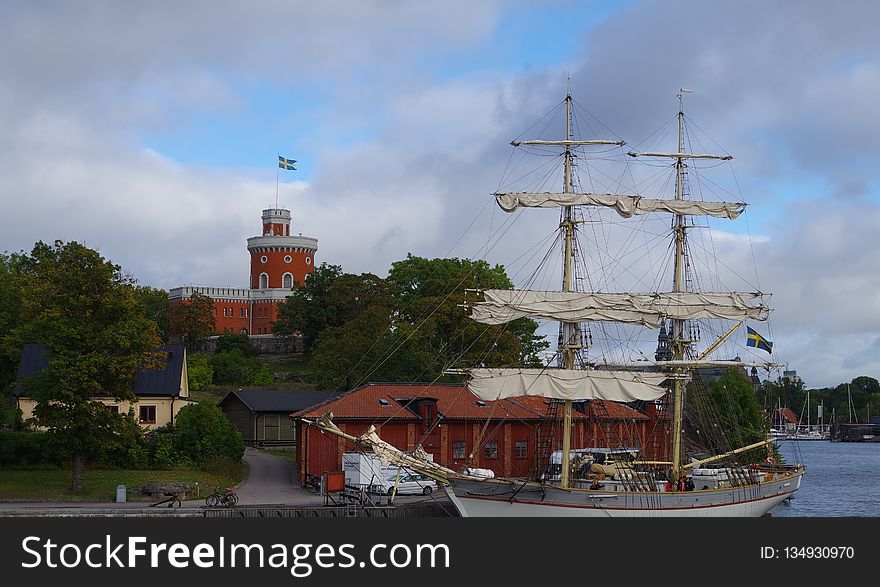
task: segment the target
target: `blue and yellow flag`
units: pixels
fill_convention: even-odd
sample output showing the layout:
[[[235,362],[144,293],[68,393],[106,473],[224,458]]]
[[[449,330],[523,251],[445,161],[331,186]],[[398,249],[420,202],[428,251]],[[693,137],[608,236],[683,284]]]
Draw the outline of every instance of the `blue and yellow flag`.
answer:
[[[747,326],[747,347],[753,347],[764,350],[769,353],[772,353],[773,342],[767,340],[761,335],[758,332]]]
[[[278,167],[287,170],[296,170],[295,164],[297,160],[287,159],[279,155],[278,158]]]

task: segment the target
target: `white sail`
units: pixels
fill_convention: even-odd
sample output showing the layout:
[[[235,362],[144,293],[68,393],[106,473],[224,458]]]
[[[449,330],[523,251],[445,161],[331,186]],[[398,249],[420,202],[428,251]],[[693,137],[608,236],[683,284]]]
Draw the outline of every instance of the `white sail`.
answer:
[[[659,385],[669,376],[659,373],[646,373],[627,371],[576,370],[558,369],[496,369],[468,369],[471,378],[467,385],[473,393],[484,400],[492,400],[531,395],[573,401],[599,399],[619,402],[644,401],[654,401],[667,393],[667,389]]]
[[[685,200],[665,200],[645,198],[633,195],[570,193],[551,193],[514,192],[510,193],[495,193],[494,195],[500,207],[507,212],[512,212],[521,207],[540,207],[547,208],[584,205],[614,208],[623,218],[654,212],[666,212],[690,215],[706,215],[719,218],[736,219],[745,209],[746,203],[708,202]]]
[[[484,301],[471,304],[473,321],[488,324],[502,324],[523,317],[542,318],[568,322],[611,321],[642,325],[648,327],[659,328],[663,320],[668,318],[685,320],[713,318],[736,320],[752,319],[766,320],[769,310],[763,303],[751,304],[756,300],[761,300],[763,294],[733,292],[713,293],[671,292],[646,294],[497,290],[483,290]]]

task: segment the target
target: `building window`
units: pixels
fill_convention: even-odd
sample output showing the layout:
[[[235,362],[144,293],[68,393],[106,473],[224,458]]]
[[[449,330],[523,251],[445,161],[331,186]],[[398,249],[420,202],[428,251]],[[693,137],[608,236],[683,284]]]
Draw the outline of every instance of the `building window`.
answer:
[[[211,312],[213,317],[216,317],[217,315],[217,311],[216,307],[212,307]]]
[[[498,448],[497,443],[498,442],[493,441],[487,442],[484,448],[484,455],[486,459],[497,459]]]
[[[240,318],[244,318],[245,316],[245,310],[244,308],[240,308]]]
[[[265,264],[266,263],[268,259],[267,256],[264,255],[260,257],[260,259],[261,263]]]
[[[515,441],[515,457],[520,459],[524,459],[528,457],[528,442],[524,440],[522,441]]]
[[[119,406],[117,405],[108,405],[106,406],[109,412],[115,415],[118,415],[119,411]]]
[[[306,256],[305,261],[306,265],[311,265],[312,261],[310,257]]]
[[[292,287],[292,274],[286,272],[283,276],[283,288],[287,289],[291,289]]]
[[[259,288],[262,289],[266,289],[269,287],[268,284],[268,275],[265,273],[261,273],[259,279]]]
[[[223,309],[223,317],[227,317],[227,309],[225,306]]]
[[[453,455],[453,459],[460,460],[466,458],[466,443],[463,441],[453,441],[452,446]]]
[[[292,258],[290,255],[286,255],[284,258],[284,262],[288,264],[292,262]]]
[[[139,422],[143,424],[152,424],[156,423],[156,405],[143,405],[139,407]]]

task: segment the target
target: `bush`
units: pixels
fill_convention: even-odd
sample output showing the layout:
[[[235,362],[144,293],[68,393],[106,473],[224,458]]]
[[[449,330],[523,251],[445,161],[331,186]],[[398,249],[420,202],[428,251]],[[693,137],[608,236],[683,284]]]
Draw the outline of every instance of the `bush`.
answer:
[[[187,354],[187,369],[189,389],[195,391],[201,391],[206,389],[212,385],[213,379],[213,370],[209,356],[201,353]]]
[[[250,341],[248,335],[244,334],[223,334],[218,337],[216,349],[216,353],[219,354],[236,350],[240,351],[243,356],[248,357],[254,357],[259,353]]]
[[[60,465],[63,461],[57,451],[53,450],[51,438],[44,432],[21,431],[17,432],[9,431],[0,431],[0,467],[23,467],[35,465]]]
[[[173,435],[174,450],[194,464],[202,466],[219,459],[241,460],[245,447],[241,435],[218,407],[206,402],[185,406],[178,414]]]
[[[211,365],[213,369],[213,382],[217,385],[231,384],[238,385],[270,385],[274,379],[272,372],[253,357],[248,357],[240,349],[234,349],[226,352],[215,354],[211,359]]]

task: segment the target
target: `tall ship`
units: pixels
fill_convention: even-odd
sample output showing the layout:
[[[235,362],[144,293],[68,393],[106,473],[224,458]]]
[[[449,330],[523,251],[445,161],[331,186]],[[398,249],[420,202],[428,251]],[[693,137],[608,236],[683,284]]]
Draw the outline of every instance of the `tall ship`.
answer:
[[[732,156],[690,152],[686,131],[682,89],[678,94],[677,148],[670,152],[629,150],[622,154],[631,159],[652,161],[656,168],[671,173],[674,180],[659,187],[671,194],[651,198],[632,193],[603,193],[581,187],[576,168],[593,150],[601,160],[626,144],[621,139],[576,139],[574,132],[571,90],[564,100],[565,128],[563,139],[532,139],[512,141],[513,148],[550,155],[561,164],[561,191],[498,191],[492,195],[503,212],[549,208],[559,209],[557,240],[562,259],[559,289],[481,290],[467,307],[471,319],[479,323],[499,325],[523,318],[559,323],[556,355],[541,368],[479,367],[448,371],[466,377],[468,389],[484,402],[524,396],[541,396],[558,419],[559,450],[551,452],[528,478],[499,478],[490,471],[467,468],[454,470],[427,458],[419,448],[406,454],[383,441],[372,427],[359,437],[346,435],[333,424],[330,413],[313,424],[378,455],[383,462],[414,469],[437,480],[462,516],[515,517],[654,517],[763,516],[798,490],[805,470],[801,464],[777,464],[766,429],[758,432],[756,441],[736,446],[745,436],[731,432],[736,423],[710,409],[698,417],[696,408],[707,407],[700,370],[757,367],[760,363],[715,356],[746,322],[768,319],[767,295],[759,291],[741,292],[700,287],[712,281],[698,278],[688,236],[693,229],[709,229],[696,223],[697,218],[735,220],[745,209],[744,202],[706,201],[691,197],[689,176],[700,172],[695,163],[724,164]],[[667,273],[665,281],[635,280],[650,287],[644,291],[614,291],[590,276],[584,265],[589,253],[580,232],[599,226],[632,231],[626,223],[659,216],[665,218],[666,231],[652,236],[663,252],[653,258],[655,273]],[[587,403],[598,407],[612,402],[641,407],[648,405],[668,431],[665,456],[654,454],[642,447],[572,446],[572,419]],[[631,340],[644,328],[660,332],[655,359],[610,352],[590,354],[593,334]],[[711,343],[699,350],[701,328],[713,334]],[[621,348],[621,343],[606,343],[605,349]],[[600,263],[621,263],[606,256]],[[549,439],[542,447],[550,453]]]

